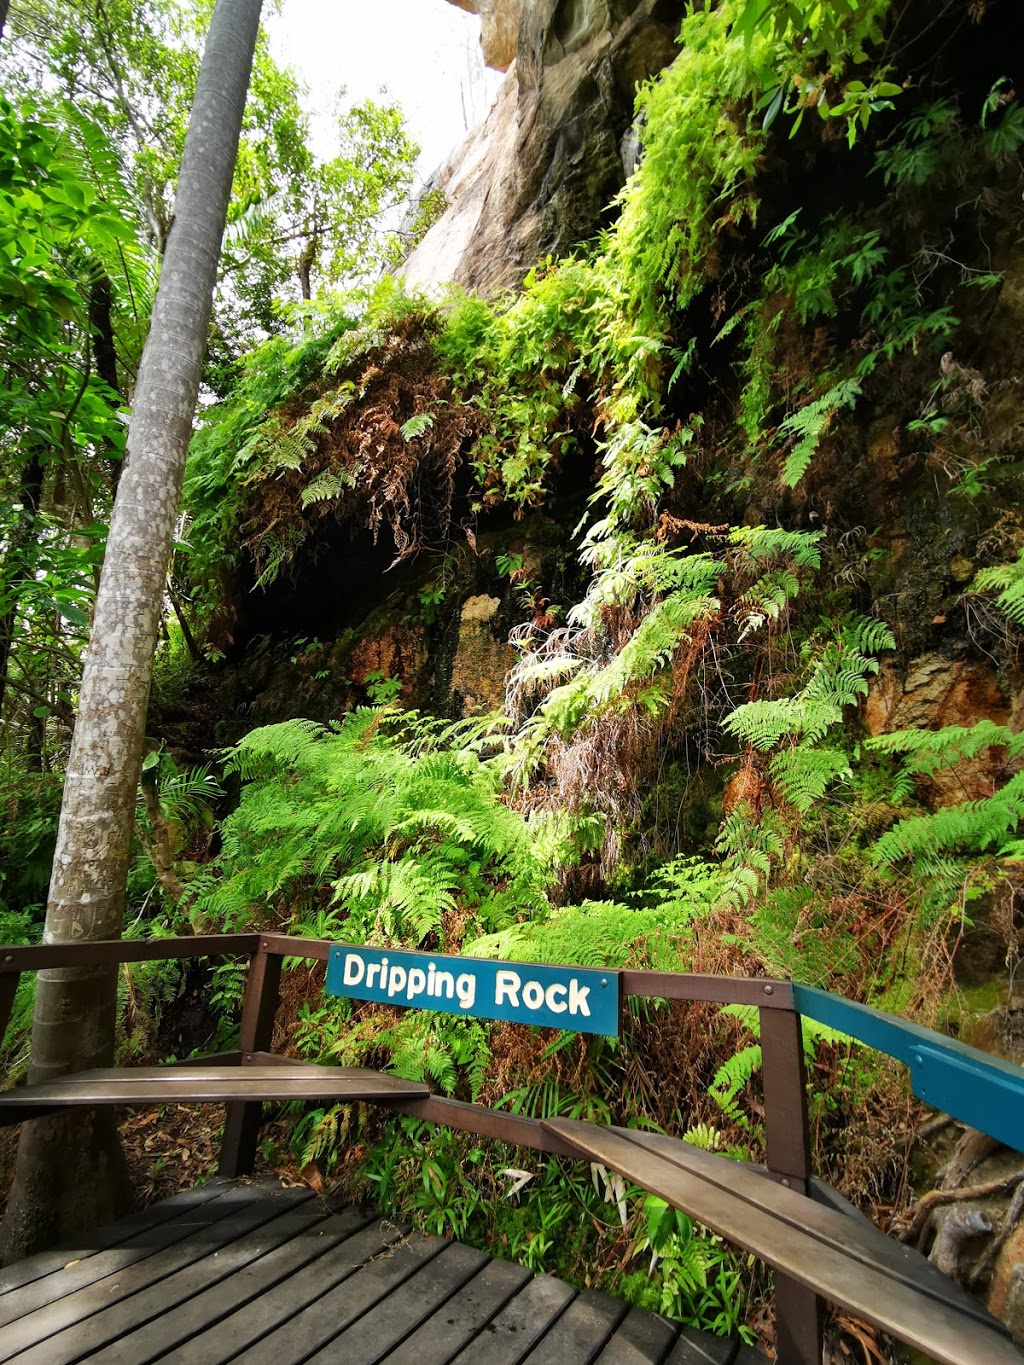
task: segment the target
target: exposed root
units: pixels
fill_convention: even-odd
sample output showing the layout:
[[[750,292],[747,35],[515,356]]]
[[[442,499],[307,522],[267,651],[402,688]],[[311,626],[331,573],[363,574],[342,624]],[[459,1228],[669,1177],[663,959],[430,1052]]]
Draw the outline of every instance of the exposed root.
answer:
[[[951,1204],[994,1197],[1021,1186],[1024,1181],[1024,1168],[1006,1177],[965,1188],[942,1188],[929,1191],[905,1212],[901,1220],[900,1236],[902,1241],[920,1243],[934,1209]]]
[[[1024,1209],[1024,1170],[1016,1176],[1018,1183],[1013,1198],[997,1234],[990,1241],[978,1263],[971,1272],[968,1281],[969,1287],[974,1289],[983,1284],[991,1274],[999,1255],[1009,1236],[1020,1220]]]

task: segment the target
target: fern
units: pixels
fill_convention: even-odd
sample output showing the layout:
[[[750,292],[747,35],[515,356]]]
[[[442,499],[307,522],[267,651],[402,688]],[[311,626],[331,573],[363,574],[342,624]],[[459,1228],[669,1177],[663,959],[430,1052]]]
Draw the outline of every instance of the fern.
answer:
[[[615,967],[631,963],[656,961],[661,969],[685,969],[687,949],[695,923],[719,907],[737,908],[750,898],[749,879],[743,869],[726,868],[694,858],[679,857],[657,871],[644,889],[631,896],[631,904],[609,901],[587,901],[582,905],[556,910],[543,919],[521,923],[471,944],[473,953],[496,958],[554,963],[570,962],[585,967]]]
[[[738,1098],[753,1076],[762,1070],[762,1049],[759,1043],[739,1050],[728,1058],[716,1072],[707,1092],[727,1117],[743,1129],[749,1128],[749,1120],[740,1107]]]
[[[795,442],[786,459],[782,473],[782,480],[786,487],[794,488],[806,473],[822,437],[842,407],[853,407],[862,390],[856,380],[847,378],[838,382],[818,398],[798,411],[785,418],[780,427],[781,434],[793,437]]]
[[[996,604],[1015,625],[1024,626],[1024,549],[1016,562],[986,569],[977,573],[969,590],[975,594],[996,592]]]
[[[962,801],[933,812],[903,819],[875,842],[870,853],[875,867],[892,869],[905,868],[922,884],[926,912],[936,915],[952,911],[962,913],[966,902],[983,893],[988,881],[987,862],[994,858],[1019,856],[1021,824],[1024,819],[1024,736],[986,718],[970,727],[946,727],[938,731],[906,730],[868,739],[866,748],[905,757],[893,790],[893,800],[905,800],[913,791],[916,779],[944,773],[955,777],[960,764],[994,752],[1007,780],[991,796]]]
[[[408,419],[400,428],[403,438],[408,441],[424,435],[433,426],[436,419],[433,413],[419,413]]]
[[[244,779],[241,803],[223,825],[222,879],[202,892],[196,908],[233,924],[249,924],[264,913],[299,916],[328,895],[336,907],[334,923],[347,938],[423,943],[432,934],[445,942],[447,918],[457,910],[484,930],[499,929],[519,914],[545,906],[546,870],[534,851],[526,823],[496,799],[501,773],[475,751],[484,741],[480,724],[449,726],[422,722],[415,714],[363,708],[330,728],[299,720],[255,730],[227,754],[227,769]]]
[[[1005,748],[1008,760],[1024,758],[1024,733],[1015,733],[1006,726],[985,719],[970,727],[946,727],[937,731],[910,729],[877,736],[867,741],[866,747],[890,754],[905,754],[904,767],[908,773],[931,775],[943,767],[951,770],[964,759],[972,759],[991,748]]]
[[[838,780],[852,780],[852,772],[849,754],[843,749],[798,747],[775,756],[770,765],[770,771],[774,784],[792,806],[802,813],[807,813]]]
[[[755,751],[768,752],[787,744],[769,760],[769,773],[776,788],[800,813],[807,813],[837,781],[851,781],[853,773],[847,749],[821,744],[830,731],[843,721],[844,714],[868,693],[868,678],[879,670],[874,652],[896,647],[890,629],[883,623],[867,617],[848,617],[833,637],[811,642],[808,651],[808,678],[803,688],[794,695],[773,700],[757,700],[740,705],[724,722],[724,730]]]
[[[301,496],[301,505],[304,509],[318,502],[334,500],[343,495],[345,491],[355,486],[355,481],[352,475],[346,468],[322,470],[303,490]]]
[[[921,864],[936,864],[943,855],[977,853],[1004,854],[1014,842],[1024,816],[1024,772],[1017,772],[994,796],[960,803],[929,814],[901,821],[875,843],[872,853],[874,864],[892,866],[904,859]]]

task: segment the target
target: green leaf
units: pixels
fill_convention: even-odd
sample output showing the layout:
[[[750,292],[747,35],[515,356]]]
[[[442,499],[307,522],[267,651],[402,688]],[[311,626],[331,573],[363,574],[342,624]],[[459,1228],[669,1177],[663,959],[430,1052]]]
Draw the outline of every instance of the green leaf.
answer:
[[[766,131],[771,127],[782,108],[784,96],[784,90],[780,84],[767,108],[762,121],[762,130]]]

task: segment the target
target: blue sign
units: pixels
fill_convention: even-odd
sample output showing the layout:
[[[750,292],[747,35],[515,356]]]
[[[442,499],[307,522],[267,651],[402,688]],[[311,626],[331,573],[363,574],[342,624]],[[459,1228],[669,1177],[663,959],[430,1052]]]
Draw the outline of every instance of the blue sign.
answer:
[[[501,1020],[588,1033],[618,1035],[620,1012],[620,978],[618,972],[518,963],[341,945],[330,949],[325,989],[328,994],[475,1017]]]

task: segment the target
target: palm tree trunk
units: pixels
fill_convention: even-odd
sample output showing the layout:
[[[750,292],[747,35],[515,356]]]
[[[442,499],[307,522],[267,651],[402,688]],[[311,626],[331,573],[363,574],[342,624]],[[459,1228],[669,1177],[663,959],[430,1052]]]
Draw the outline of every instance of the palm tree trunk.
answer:
[[[213,292],[262,0],[217,0],[200,74],[185,146],[172,226],[135,393],[126,458],[113,511],[65,785],[45,929],[47,942],[118,938],[122,926],[127,872],[153,659],[185,461],[208,333]],[[38,1119],[23,1127],[4,1231],[4,1259],[25,1255],[120,1211],[128,1196],[125,1166],[109,1110],[81,1116]],[[48,1081],[74,1070],[110,1065],[113,1056],[117,973],[106,968],[39,972],[32,1036],[31,1081]]]

